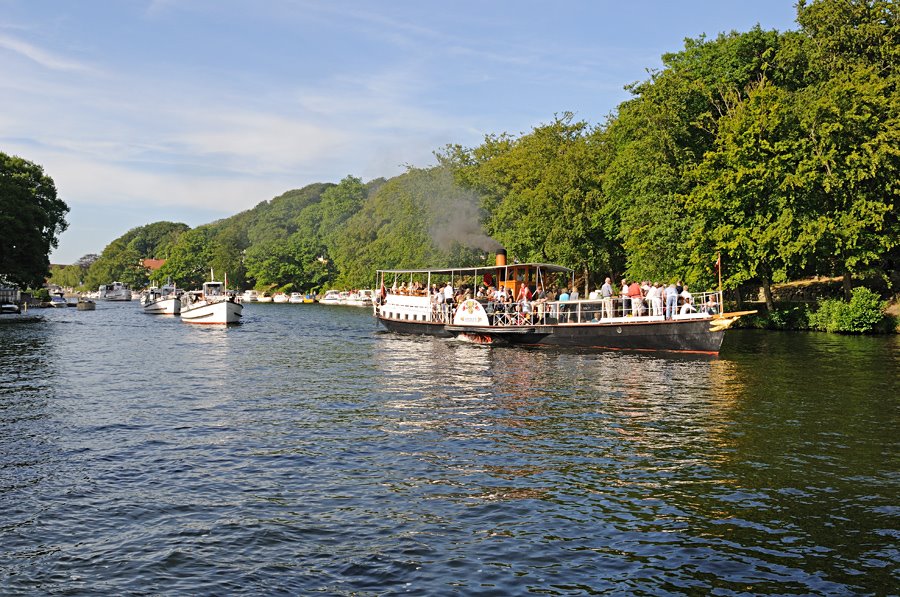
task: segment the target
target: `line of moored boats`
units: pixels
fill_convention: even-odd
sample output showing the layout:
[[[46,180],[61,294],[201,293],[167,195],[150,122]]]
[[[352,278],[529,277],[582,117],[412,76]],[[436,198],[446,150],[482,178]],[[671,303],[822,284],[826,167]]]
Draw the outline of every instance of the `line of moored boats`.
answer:
[[[314,303],[359,306],[373,306],[374,291],[369,290],[355,291],[328,291],[320,300],[313,294],[290,293],[292,294],[278,293],[272,296],[267,293],[261,294],[254,290],[248,290],[239,295],[234,291],[228,290],[222,282],[211,281],[204,283],[201,290],[185,291],[170,285],[151,288],[141,294],[140,300],[144,313],[153,314],[178,315],[186,323],[211,324],[221,324],[236,323],[241,320],[244,302],[265,302],[295,304],[303,304]]]

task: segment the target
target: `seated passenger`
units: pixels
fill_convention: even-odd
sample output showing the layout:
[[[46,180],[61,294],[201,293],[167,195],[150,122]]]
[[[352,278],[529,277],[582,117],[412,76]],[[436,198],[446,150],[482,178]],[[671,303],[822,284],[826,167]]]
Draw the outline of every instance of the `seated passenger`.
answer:
[[[679,313],[680,315],[684,315],[697,312],[692,303],[692,297],[685,297],[684,302]]]
[[[702,308],[702,312],[712,315],[718,314],[719,310],[715,297],[711,295],[708,299],[706,303]]]

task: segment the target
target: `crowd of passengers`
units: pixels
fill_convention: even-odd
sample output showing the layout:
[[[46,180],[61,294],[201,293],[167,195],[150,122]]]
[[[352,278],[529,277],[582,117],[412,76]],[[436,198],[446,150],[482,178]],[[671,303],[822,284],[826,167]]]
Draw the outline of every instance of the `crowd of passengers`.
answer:
[[[614,287],[609,277],[604,284],[590,292],[584,299],[574,287],[545,290],[541,283],[534,288],[522,283],[516,297],[503,286],[464,284],[455,289],[449,281],[442,285],[432,285],[430,289],[419,282],[412,282],[408,287],[404,284],[392,288],[392,293],[419,296],[430,295],[435,319],[446,318],[454,306],[473,298],[483,304],[491,322],[516,323],[545,322],[548,316],[569,320],[574,312],[574,308],[560,303],[585,300],[597,303],[581,309],[584,320],[596,322],[603,318],[653,316],[664,316],[668,320],[677,314],[684,315],[698,312],[711,315],[720,313],[714,294],[708,295],[706,302],[699,307],[695,306],[693,296],[681,281],[668,284],[622,280],[618,287]]]

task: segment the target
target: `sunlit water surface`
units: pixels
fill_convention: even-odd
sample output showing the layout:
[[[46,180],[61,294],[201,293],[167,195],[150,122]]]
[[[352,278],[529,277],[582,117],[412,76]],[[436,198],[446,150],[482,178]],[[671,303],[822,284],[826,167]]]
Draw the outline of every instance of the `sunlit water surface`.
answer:
[[[96,311],[45,310],[46,323],[0,327],[0,594],[106,594],[229,595],[540,594],[631,593],[798,594],[897,593],[900,556],[898,453],[900,345],[896,337],[856,338],[817,334],[729,332],[720,358],[496,347],[390,334],[377,329],[367,309],[310,305],[248,305],[239,327],[191,326],[172,318],[144,315],[136,304],[99,303]]]

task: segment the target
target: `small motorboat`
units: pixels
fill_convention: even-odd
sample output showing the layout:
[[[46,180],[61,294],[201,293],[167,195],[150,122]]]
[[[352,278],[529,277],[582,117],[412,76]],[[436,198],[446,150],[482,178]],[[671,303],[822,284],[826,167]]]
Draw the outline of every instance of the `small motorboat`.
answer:
[[[76,306],[77,310],[82,311],[88,311],[96,309],[96,305],[95,301],[88,299],[81,298],[77,300]]]

